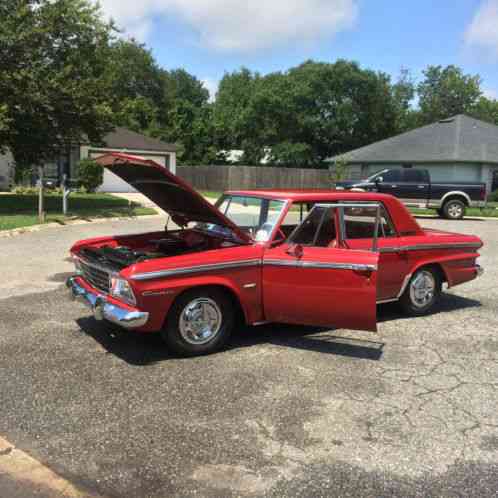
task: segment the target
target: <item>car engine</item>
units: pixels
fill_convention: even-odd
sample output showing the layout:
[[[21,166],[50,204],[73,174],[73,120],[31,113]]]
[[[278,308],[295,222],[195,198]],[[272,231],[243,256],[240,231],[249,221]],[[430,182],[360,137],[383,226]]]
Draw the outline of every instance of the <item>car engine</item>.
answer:
[[[176,234],[170,234],[162,238],[149,240],[144,247],[135,248],[124,245],[117,246],[105,245],[98,247],[86,247],[81,249],[81,255],[86,259],[92,262],[101,264],[105,266],[110,266],[114,269],[119,270],[136,263],[152,259],[160,258],[202,251],[209,248],[209,244],[207,239],[201,236],[187,236],[183,237]]]

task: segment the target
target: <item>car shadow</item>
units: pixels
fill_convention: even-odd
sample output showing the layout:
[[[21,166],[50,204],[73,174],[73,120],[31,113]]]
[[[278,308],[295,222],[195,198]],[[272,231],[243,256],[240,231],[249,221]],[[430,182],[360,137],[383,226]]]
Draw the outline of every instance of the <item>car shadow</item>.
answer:
[[[373,339],[377,336],[372,335],[372,341],[361,338],[344,337],[336,333],[334,329],[319,327],[302,326],[282,324],[268,324],[256,327],[244,327],[233,334],[228,349],[235,349],[255,346],[265,344],[335,355],[345,356],[358,359],[380,360],[385,343]]]
[[[56,273],[48,277],[47,276],[47,281],[54,282],[65,282],[69,277],[74,276],[75,272],[74,271],[72,272],[66,272]]]
[[[83,333],[92,338],[103,347],[106,353],[114,355],[129,364],[135,366],[144,366],[171,359],[178,357],[170,353],[166,348],[159,334],[153,333],[142,334],[126,330],[107,322],[95,320],[93,317],[86,317],[75,320]]]
[[[483,306],[480,301],[456,295],[446,293],[442,293],[440,300],[426,316],[430,316],[443,313],[452,312],[458,310]],[[393,320],[412,319],[412,318],[404,313],[397,302],[383,304],[377,307],[377,322],[380,323]]]
[[[346,337],[329,328],[280,324],[267,324],[255,327],[243,326],[237,327],[224,351],[232,351],[243,348],[250,348],[262,345],[269,345],[347,357],[360,360],[370,360],[377,361],[381,359],[385,343],[378,340],[374,332],[371,339]],[[82,332],[99,343],[108,354],[112,354],[133,366],[145,366],[168,360],[189,360],[168,351],[159,334],[142,334],[131,331],[127,331],[107,322],[96,321],[93,317],[85,317],[75,320]],[[443,294],[442,298],[430,315],[481,306],[479,301],[450,294]],[[396,302],[378,306],[378,323],[409,318],[402,313]]]

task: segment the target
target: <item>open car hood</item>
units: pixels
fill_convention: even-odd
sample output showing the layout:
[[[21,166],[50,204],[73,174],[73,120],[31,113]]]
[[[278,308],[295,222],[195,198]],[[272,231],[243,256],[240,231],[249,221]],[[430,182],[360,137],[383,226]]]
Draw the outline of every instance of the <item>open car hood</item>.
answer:
[[[154,161],[135,156],[118,153],[109,153],[97,158],[96,162],[106,168],[133,187],[170,215],[174,223],[183,227],[190,222],[201,222],[215,224],[230,229],[243,242],[248,243],[253,240],[248,235],[185,182]]]

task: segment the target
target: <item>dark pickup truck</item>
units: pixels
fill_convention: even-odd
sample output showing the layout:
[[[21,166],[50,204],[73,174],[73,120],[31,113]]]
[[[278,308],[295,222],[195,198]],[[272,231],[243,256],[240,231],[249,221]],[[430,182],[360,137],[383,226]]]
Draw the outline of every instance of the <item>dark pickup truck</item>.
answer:
[[[371,191],[390,194],[398,198],[408,206],[435,209],[440,216],[450,219],[463,219],[467,207],[484,207],[486,203],[486,183],[461,182],[441,183],[431,183],[429,171],[424,169],[405,168],[403,169],[386,169],[376,173],[365,180],[355,181],[338,181],[335,188],[340,189]]]

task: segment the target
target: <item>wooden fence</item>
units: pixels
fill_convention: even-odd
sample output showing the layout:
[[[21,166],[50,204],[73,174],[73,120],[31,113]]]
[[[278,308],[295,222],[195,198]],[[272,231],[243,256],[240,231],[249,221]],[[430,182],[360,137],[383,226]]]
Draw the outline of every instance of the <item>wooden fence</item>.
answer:
[[[221,191],[229,190],[263,188],[308,188],[315,189],[332,187],[331,175],[328,169],[306,169],[275,167],[250,166],[178,166],[176,174],[198,190]]]

